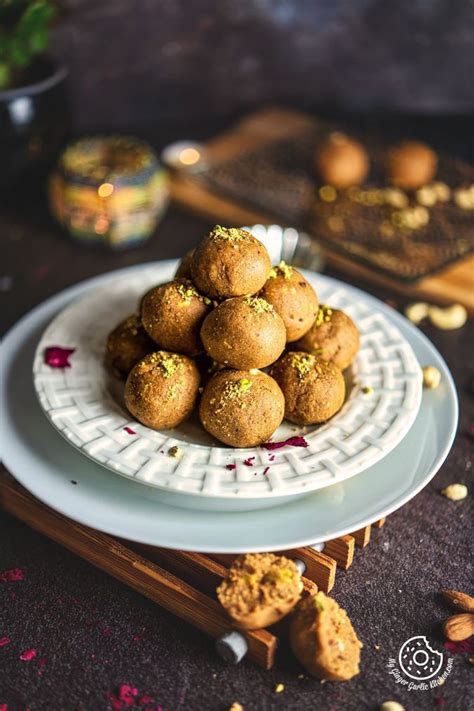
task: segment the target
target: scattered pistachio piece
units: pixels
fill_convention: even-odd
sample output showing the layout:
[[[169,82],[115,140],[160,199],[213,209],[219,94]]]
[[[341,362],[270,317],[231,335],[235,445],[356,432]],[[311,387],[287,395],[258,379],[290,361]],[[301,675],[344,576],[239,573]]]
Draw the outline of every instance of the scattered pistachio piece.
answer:
[[[398,702],[390,700],[382,703],[379,708],[379,711],[405,711],[404,707]]]
[[[168,451],[168,455],[171,457],[176,458],[180,458],[182,455],[182,450],[177,446],[172,446]]]
[[[468,314],[464,306],[460,304],[455,304],[444,309],[436,306],[428,306],[428,315],[433,325],[443,330],[453,330],[462,327],[466,322]]]
[[[418,325],[422,320],[428,316],[429,310],[429,304],[422,302],[417,302],[408,305],[405,310],[405,315],[410,321],[416,325]]]
[[[452,484],[441,490],[441,494],[450,500],[455,501],[463,500],[468,494],[468,490],[467,486],[463,484],[456,483]]]
[[[439,386],[441,379],[441,374],[439,370],[434,366],[426,366],[422,368],[423,372],[423,383],[424,387],[431,389],[435,389]]]
[[[365,386],[361,388],[363,394],[369,394],[373,393],[373,388],[370,386]]]
[[[278,683],[275,687],[275,693],[280,693],[284,691],[285,687],[283,683]]]

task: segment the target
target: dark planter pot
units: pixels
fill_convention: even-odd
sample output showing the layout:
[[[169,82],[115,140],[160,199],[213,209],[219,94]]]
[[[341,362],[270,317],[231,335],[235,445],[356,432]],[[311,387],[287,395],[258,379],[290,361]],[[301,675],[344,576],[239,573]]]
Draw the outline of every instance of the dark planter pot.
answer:
[[[21,184],[44,178],[53,164],[61,146],[69,135],[70,127],[70,114],[65,84],[67,73],[66,69],[47,57],[36,62],[31,74],[32,80],[23,86],[0,92],[0,190],[17,190]]]

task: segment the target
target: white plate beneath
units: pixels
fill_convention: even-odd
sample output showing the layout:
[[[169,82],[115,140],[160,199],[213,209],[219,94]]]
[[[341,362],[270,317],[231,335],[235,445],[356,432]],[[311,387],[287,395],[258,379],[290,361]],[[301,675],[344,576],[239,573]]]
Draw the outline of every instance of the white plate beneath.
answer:
[[[223,446],[204,430],[196,417],[169,431],[154,431],[131,419],[123,404],[121,385],[115,399],[111,393],[111,379],[103,365],[105,340],[112,327],[135,310],[144,291],[171,278],[177,265],[164,262],[105,278],[107,283],[71,304],[49,324],[38,346],[34,362],[34,382],[41,405],[51,422],[71,444],[93,460],[119,474],[176,495],[188,494],[186,501],[196,508],[240,510],[279,504],[286,498],[302,495],[352,477],[386,456],[404,437],[413,423],[421,402],[422,380],[421,369],[409,344],[381,311],[380,304],[345,285],[310,272],[304,273],[317,289],[321,301],[348,313],[357,324],[361,337],[361,347],[349,373],[346,402],[340,412],[324,425],[301,429],[285,421],[274,435],[272,441],[283,441],[294,434],[303,434],[308,444],[307,448],[286,447],[274,452],[259,448],[235,449]],[[44,363],[45,348],[56,345],[75,348],[70,368],[54,369]],[[169,457],[168,449],[178,444],[183,455],[178,459]],[[370,395],[362,392],[364,385],[372,388]],[[253,457],[252,467],[243,463]],[[230,471],[225,465],[235,465]]]
[[[420,411],[408,435],[384,460],[356,477],[276,508],[242,513],[204,512],[177,508],[162,503],[163,493],[112,474],[72,449],[61,436],[50,427],[38,404],[31,380],[31,366],[39,337],[50,320],[76,298],[103,281],[101,277],[84,282],[53,297],[25,316],[6,336],[3,346],[0,392],[3,460],[10,472],[34,495],[48,505],[73,519],[96,529],[131,540],[164,547],[205,552],[233,552],[283,549],[321,542],[358,529],[373,522],[399,508],[423,488],[436,473],[449,452],[457,426],[457,402],[454,384],[444,361],[424,335],[393,310],[374,299],[374,304],[395,324],[410,343],[420,363],[438,366],[443,376],[438,390],[424,391]]]

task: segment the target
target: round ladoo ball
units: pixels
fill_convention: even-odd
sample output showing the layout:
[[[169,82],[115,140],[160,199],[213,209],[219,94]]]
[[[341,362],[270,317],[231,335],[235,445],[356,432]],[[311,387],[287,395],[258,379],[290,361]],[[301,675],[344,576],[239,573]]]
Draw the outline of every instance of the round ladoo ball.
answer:
[[[295,269],[282,262],[277,266],[273,268],[267,281],[259,295],[271,304],[282,319],[286,328],[286,342],[292,342],[300,338],[309,330],[315,319],[318,311],[318,299],[314,290],[307,280]]]
[[[226,298],[256,293],[263,287],[271,268],[270,258],[264,245],[247,231],[235,228],[225,228],[217,225],[205,239],[196,248],[191,265],[192,278],[197,287],[204,293],[213,298]]]
[[[144,326],[150,337],[161,347],[167,350],[180,352],[189,355],[195,355],[202,352],[203,348],[200,336],[200,331],[203,320],[212,308],[212,304],[209,298],[199,293],[191,281],[184,279],[177,280],[158,286],[146,293],[141,302],[141,318]]]
[[[346,611],[339,607],[336,601],[326,595],[322,592],[318,592],[315,596],[309,596],[300,602],[291,618],[290,625],[290,644],[293,652],[305,669],[313,676],[321,680],[336,681],[343,681],[351,679],[359,673],[361,643],[358,638]]]
[[[191,264],[195,249],[193,248],[186,253],[181,260],[179,264],[175,275],[175,279],[182,278],[191,279]]]
[[[107,339],[106,346],[105,361],[106,365],[114,375],[120,378],[125,379],[132,368],[139,360],[149,353],[155,350],[155,344],[149,337],[144,328],[138,315],[133,314],[119,324],[109,335]]]
[[[186,356],[164,351],[158,351],[148,355],[137,363],[131,371],[125,385],[125,404],[130,413],[143,424],[154,429],[166,429],[175,427],[188,417],[195,407],[200,381],[199,372],[194,362]]]
[[[345,382],[341,372],[337,367],[316,356],[303,352],[288,352],[271,368],[271,375],[278,383],[284,395],[285,401],[285,417],[292,422],[301,425],[308,425],[321,423],[328,420],[339,411],[344,402],[345,394]]]
[[[233,447],[252,447],[267,441],[282,422],[285,405],[282,392],[273,378],[257,370],[247,371],[225,369],[215,374],[204,388],[199,409],[199,415],[204,428],[218,440]]]
[[[277,622],[290,612],[299,600],[303,589],[301,576],[294,562],[290,559],[270,553],[256,553],[238,556],[234,561],[226,577],[217,589],[217,596],[220,602],[229,615],[241,629],[262,629]]]
[[[394,148],[389,151],[387,159],[387,177],[389,181],[400,188],[409,189],[415,189],[423,186],[430,182],[435,175],[437,168],[437,155],[433,150],[423,143],[414,141],[407,141]]]
[[[341,133],[335,132],[329,135],[316,151],[315,159],[316,167],[321,179],[328,184],[341,189],[361,184],[365,179],[369,171],[369,159],[366,151],[360,143]]]
[[[342,311],[321,305],[313,325],[309,330],[295,345],[297,349],[320,356],[325,360],[332,363],[342,370],[346,369],[353,361],[359,349],[360,339],[358,330],[352,319]]]
[[[206,352],[217,362],[236,369],[263,368],[274,362],[282,353],[286,342],[286,331],[284,323],[271,304],[259,297],[249,296],[230,299],[219,304],[205,319],[201,329],[201,336]]]

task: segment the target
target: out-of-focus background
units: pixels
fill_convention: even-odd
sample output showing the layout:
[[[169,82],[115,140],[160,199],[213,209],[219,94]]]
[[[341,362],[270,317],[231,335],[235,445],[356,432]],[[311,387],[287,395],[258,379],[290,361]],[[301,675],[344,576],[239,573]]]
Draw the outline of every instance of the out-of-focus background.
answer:
[[[129,130],[161,122],[178,123],[187,127],[191,121],[223,117],[267,103],[282,103],[305,109],[390,110],[416,112],[467,113],[474,108],[472,81],[474,69],[474,4],[460,0],[401,0],[392,3],[381,0],[241,0],[115,0],[107,2],[92,0],[64,0],[63,5],[69,12],[55,31],[53,50],[69,66],[74,120],[79,129]]]

